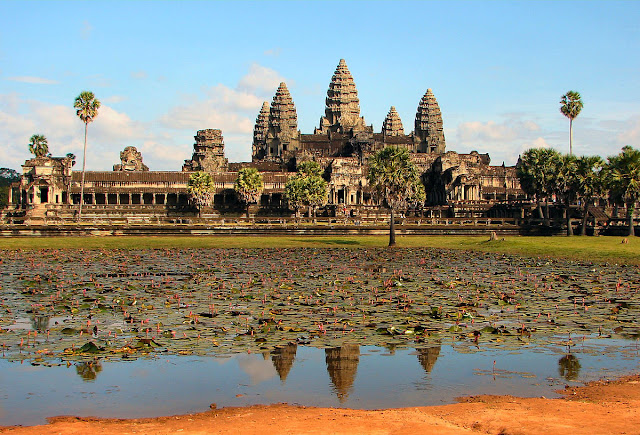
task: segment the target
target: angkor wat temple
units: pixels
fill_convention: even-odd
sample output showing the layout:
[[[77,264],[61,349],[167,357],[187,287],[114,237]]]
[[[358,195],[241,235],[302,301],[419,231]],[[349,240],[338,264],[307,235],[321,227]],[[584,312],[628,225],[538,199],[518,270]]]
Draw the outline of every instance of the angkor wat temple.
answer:
[[[256,119],[253,137],[251,162],[231,163],[226,159],[222,132],[216,128],[197,131],[192,158],[185,161],[181,171],[151,171],[142,162],[142,157],[135,147],[128,147],[120,154],[121,162],[115,165],[112,171],[86,171],[83,204],[85,217],[104,218],[132,213],[145,214],[159,218],[174,216],[194,216],[188,200],[187,185],[190,174],[195,171],[206,171],[212,174],[216,187],[213,206],[208,215],[231,213],[240,207],[232,186],[240,168],[255,167],[262,173],[265,188],[260,202],[253,212],[263,215],[285,215],[290,214],[283,193],[287,179],[294,174],[299,162],[311,160],[320,163],[329,186],[328,204],[323,213],[330,215],[347,208],[354,214],[378,207],[366,182],[367,162],[370,155],[388,145],[408,148],[421,173],[427,195],[424,210],[435,209],[456,215],[485,214],[492,212],[492,205],[525,198],[513,167],[491,166],[489,155],[476,152],[461,154],[446,150],[442,115],[434,93],[429,88],[418,102],[413,131],[407,135],[395,109],[392,105],[378,133],[361,115],[358,94],[354,80],[345,62],[341,59],[330,81],[325,102],[325,113],[312,135],[299,132],[295,103],[285,83],[280,84],[271,103],[265,101]],[[71,157],[39,157],[25,161],[22,181],[12,189],[10,201],[13,209],[22,210],[32,219],[55,218],[63,220],[73,218],[80,201],[81,172],[72,170],[74,162]]]

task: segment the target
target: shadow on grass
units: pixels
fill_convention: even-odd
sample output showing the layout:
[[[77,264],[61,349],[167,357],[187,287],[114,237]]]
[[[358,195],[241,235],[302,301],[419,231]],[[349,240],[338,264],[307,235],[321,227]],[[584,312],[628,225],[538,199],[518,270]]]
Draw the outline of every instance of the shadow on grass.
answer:
[[[361,245],[360,241],[352,240],[347,240],[338,238],[334,239],[315,239],[294,239],[295,242],[302,243],[312,243],[322,245]]]

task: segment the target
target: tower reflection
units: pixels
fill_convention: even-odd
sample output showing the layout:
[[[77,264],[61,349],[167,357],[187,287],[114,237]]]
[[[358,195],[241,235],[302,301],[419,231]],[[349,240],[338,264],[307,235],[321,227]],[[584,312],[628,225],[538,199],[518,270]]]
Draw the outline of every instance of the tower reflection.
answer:
[[[439,354],[442,346],[439,345],[426,348],[416,349],[417,353],[418,360],[425,371],[428,375],[431,372],[439,356]]]
[[[293,365],[296,356],[297,348],[297,344],[293,343],[290,343],[284,346],[278,347],[271,351],[271,356],[272,362],[279,376],[282,383],[285,383],[287,377]]]
[[[359,345],[353,344],[347,344],[341,347],[325,349],[325,354],[327,370],[339,401],[343,404],[347,399],[349,394],[355,380],[360,354],[360,349]]]

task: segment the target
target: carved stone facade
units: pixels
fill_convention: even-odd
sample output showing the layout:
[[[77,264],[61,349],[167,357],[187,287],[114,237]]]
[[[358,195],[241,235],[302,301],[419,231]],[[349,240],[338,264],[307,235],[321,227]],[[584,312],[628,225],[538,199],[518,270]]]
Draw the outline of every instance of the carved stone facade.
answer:
[[[297,116],[296,109],[286,84],[281,82],[272,101],[269,112],[266,140],[263,150],[263,153],[266,158],[283,158],[298,150],[299,146],[299,138],[300,134],[297,128]],[[254,130],[254,136],[258,133]]]
[[[253,137],[252,154],[252,160],[257,160],[265,158],[267,133],[269,128],[269,120],[270,108],[269,103],[265,101],[256,120]]]
[[[348,68],[344,59],[340,59],[339,63],[333,75],[327,92],[325,116],[320,119],[320,126],[315,130],[314,134],[327,134],[330,132],[347,133],[353,131],[358,131],[366,129],[364,118],[360,116],[360,110],[358,94],[353,77]]]
[[[355,83],[345,61],[341,59],[331,79],[325,102],[325,114],[312,134],[300,134],[295,104],[285,83],[280,83],[271,103],[265,102],[257,116],[253,136],[251,162],[229,164],[224,155],[224,143],[221,129],[200,129],[195,136],[192,159],[185,161],[181,172],[148,171],[135,147],[128,147],[120,154],[121,164],[114,166],[114,172],[87,172],[84,203],[95,206],[96,213],[103,213],[112,205],[121,210],[127,205],[155,208],[167,207],[173,214],[188,207],[187,182],[191,171],[205,171],[214,175],[216,204],[231,205],[236,201],[232,185],[240,168],[254,167],[262,173],[265,187],[260,203],[264,213],[286,213],[286,202],[283,195],[286,182],[293,174],[299,162],[313,160],[321,165],[329,185],[328,208],[335,211],[350,208],[377,206],[367,183],[368,160],[371,155],[386,146],[407,147],[421,174],[427,196],[425,206],[463,208],[472,203],[487,203],[524,198],[514,167],[490,166],[490,156],[473,151],[467,155],[447,151],[441,111],[432,89],[428,89],[418,103],[413,131],[405,135],[399,115],[392,105],[379,133],[366,124],[360,113],[359,98]],[[80,200],[80,172],[71,173],[72,159],[48,157],[28,160],[23,167],[23,181],[11,202],[27,209],[46,203],[52,206],[78,204]]]
[[[394,106],[391,106],[390,110],[385,119],[382,128],[382,132],[384,136],[397,136],[404,135],[404,129],[400,118]]]
[[[415,135],[418,140],[418,152],[431,153],[445,153],[445,141],[442,117],[440,109],[436,99],[431,89],[427,89],[419,104],[416,115],[415,124]]]
[[[120,154],[121,163],[113,166],[113,171],[148,171],[149,169],[143,162],[141,153],[133,146],[127,146]]]
[[[224,143],[221,130],[217,129],[206,129],[200,130],[196,134],[193,154],[191,160],[186,160],[182,168],[183,171],[195,171],[218,172],[225,171],[229,162],[224,156]]]
[[[18,189],[10,189],[9,203],[16,204],[29,204],[31,208],[31,217],[43,217],[46,211],[46,204],[65,204],[70,201],[69,192],[72,180],[72,166],[76,163],[73,154],[65,157],[51,157],[47,156],[37,157],[27,160],[22,167],[22,177],[19,184]]]

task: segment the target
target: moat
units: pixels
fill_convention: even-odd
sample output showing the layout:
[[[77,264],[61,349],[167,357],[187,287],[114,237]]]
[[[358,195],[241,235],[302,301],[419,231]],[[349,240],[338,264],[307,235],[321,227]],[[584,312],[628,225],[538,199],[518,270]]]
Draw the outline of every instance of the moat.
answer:
[[[637,312],[640,302],[640,268],[636,266],[431,249],[401,249],[294,248],[282,249],[84,250],[2,251],[0,338],[4,355],[0,424],[40,423],[45,416],[68,413],[105,416],[143,416],[200,411],[214,401],[219,406],[282,402],[358,408],[423,405],[451,402],[456,396],[485,393],[548,396],[566,384],[637,371],[639,358]]]

